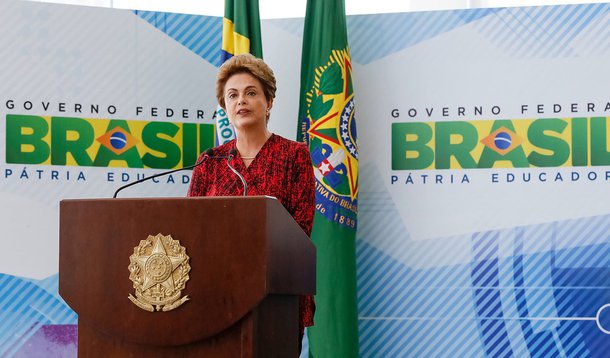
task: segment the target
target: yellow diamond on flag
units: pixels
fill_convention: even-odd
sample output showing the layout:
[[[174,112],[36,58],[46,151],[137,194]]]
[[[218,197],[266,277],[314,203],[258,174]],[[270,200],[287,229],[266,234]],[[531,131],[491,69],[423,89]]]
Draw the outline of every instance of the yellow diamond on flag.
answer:
[[[139,141],[134,137],[127,131],[120,127],[115,127],[97,139],[102,145],[109,149],[116,154],[119,155],[136,145]]]
[[[501,155],[505,155],[521,145],[522,139],[515,133],[511,130],[505,127],[500,127],[481,140],[484,145]]]

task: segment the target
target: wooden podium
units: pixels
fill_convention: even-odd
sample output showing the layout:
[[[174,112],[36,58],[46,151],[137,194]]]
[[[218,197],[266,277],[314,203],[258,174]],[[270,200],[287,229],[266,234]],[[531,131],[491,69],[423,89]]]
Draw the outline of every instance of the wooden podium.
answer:
[[[315,248],[306,235],[275,198],[260,197],[64,200],[60,203],[60,242],[59,293],[78,315],[78,353],[81,357],[298,357],[298,295],[315,294]],[[137,306],[127,296],[136,294],[131,278],[130,257],[143,239],[158,235],[169,235],[187,250],[190,268],[182,297],[188,295],[189,300],[173,310],[149,312]],[[178,283],[169,279],[157,287],[161,291]],[[140,259],[152,268],[150,256]],[[156,281],[149,280],[144,286],[154,287]]]

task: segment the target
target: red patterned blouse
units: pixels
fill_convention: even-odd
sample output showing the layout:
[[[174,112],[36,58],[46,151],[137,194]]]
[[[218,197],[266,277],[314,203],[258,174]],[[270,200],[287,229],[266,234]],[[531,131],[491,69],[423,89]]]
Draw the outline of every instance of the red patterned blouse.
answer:
[[[309,152],[306,145],[289,140],[273,133],[247,168],[238,153],[232,163],[235,169],[242,174],[248,185],[248,195],[266,195],[276,197],[283,205],[308,236],[311,236],[315,206],[315,191],[313,169]],[[188,196],[238,196],[243,195],[243,187],[241,181],[228,167],[225,160],[208,160],[193,171]],[[313,296],[302,296],[300,300],[299,321],[299,327],[302,335],[304,327],[313,325],[313,318],[315,307]],[[213,156],[227,156],[230,150],[237,148],[234,140],[215,148]]]

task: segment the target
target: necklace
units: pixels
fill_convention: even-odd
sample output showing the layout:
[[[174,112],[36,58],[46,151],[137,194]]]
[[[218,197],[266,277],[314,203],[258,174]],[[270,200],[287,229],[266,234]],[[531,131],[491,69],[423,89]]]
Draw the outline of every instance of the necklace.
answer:
[[[242,160],[251,160],[256,158],[257,153],[253,156],[242,156],[240,152],[240,156]],[[267,136],[266,134],[266,142],[270,138],[272,134],[269,132]],[[234,147],[237,149],[237,146]],[[262,147],[258,150],[262,149]]]

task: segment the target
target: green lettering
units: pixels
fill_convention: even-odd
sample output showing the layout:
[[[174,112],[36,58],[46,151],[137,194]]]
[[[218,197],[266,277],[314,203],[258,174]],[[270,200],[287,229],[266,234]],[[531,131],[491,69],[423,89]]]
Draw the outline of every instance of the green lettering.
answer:
[[[215,136],[216,132],[214,124],[199,124],[199,152],[202,152],[207,149],[215,146]]]
[[[49,128],[48,124],[44,118],[37,116],[15,115],[10,114],[6,116],[6,163],[33,164],[39,164],[45,162],[49,157],[50,149],[49,144],[42,139],[48,134]]]
[[[424,169],[430,166],[434,160],[434,153],[431,147],[427,145],[432,139],[433,133],[431,126],[425,123],[417,122],[419,123],[392,123],[392,170],[401,170]],[[416,154],[416,157],[409,157],[410,152]],[[415,139],[411,139],[414,135]]]
[[[572,122],[572,166],[588,166],[588,123],[587,118],[573,118],[571,124]]]
[[[142,134],[142,140],[147,147],[153,150],[163,153],[165,156],[156,156],[150,153],[146,153],[142,158],[144,165],[151,168],[160,168],[167,169],[176,167],[180,163],[181,155],[180,147],[167,138],[173,138],[179,130],[179,128],[177,124],[165,122],[149,122],[144,128]]]
[[[51,141],[52,145],[51,156],[51,165],[66,165],[68,153],[72,155],[77,165],[84,166],[92,166],[92,160],[89,156],[86,151],[93,143],[94,139],[94,131],[92,127],[86,120],[79,118],[53,117],[51,120]],[[76,134],[76,139],[71,140],[67,139],[70,133]]]
[[[474,150],[478,142],[478,134],[475,126],[467,122],[437,122],[435,127],[436,143],[435,154],[436,152],[436,169],[450,169],[451,157],[454,157],[459,164],[461,168],[476,168],[476,163],[471,154],[471,151]],[[459,143],[451,143],[452,139],[457,137],[460,139]]]
[[[543,154],[537,151],[532,151],[528,157],[529,164],[539,167],[558,167],[566,163],[569,158],[570,152],[570,145],[561,139],[549,133],[562,133],[567,126],[567,122],[561,119],[555,118],[547,118],[545,119],[538,119],[532,122],[528,129],[528,139],[532,145],[539,148],[549,150],[553,154]]]
[[[608,135],[607,118],[603,117],[593,117],[590,124],[591,142],[591,166],[603,166],[610,165],[610,154],[608,151]]]
[[[185,166],[192,165],[195,163],[198,156],[197,143],[197,124],[191,123],[183,123],[182,126],[183,135],[182,152],[182,165]]]

